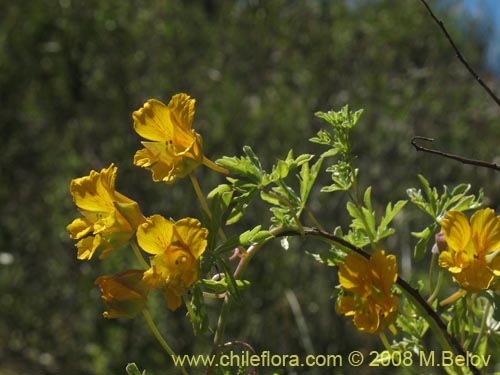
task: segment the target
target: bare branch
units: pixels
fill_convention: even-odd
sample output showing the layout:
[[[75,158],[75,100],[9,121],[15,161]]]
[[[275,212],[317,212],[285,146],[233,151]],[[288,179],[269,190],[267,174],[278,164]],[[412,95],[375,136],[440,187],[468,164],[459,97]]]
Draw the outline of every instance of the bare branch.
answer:
[[[440,28],[451,45],[455,52],[457,57],[467,69],[470,73],[496,103],[500,108],[500,99],[484,82],[474,70],[466,60],[458,48],[449,34],[444,24],[440,19],[436,17],[426,0],[420,0],[426,8],[430,15]]]
[[[411,141],[411,143],[417,151],[421,151],[438,155],[458,161],[465,164],[483,167],[496,170],[496,171],[500,171],[500,166],[496,164],[480,160],[466,158],[458,155],[452,154],[437,150],[429,148],[424,147],[418,144],[417,140],[432,142],[435,140],[432,138],[418,136],[414,136]]]

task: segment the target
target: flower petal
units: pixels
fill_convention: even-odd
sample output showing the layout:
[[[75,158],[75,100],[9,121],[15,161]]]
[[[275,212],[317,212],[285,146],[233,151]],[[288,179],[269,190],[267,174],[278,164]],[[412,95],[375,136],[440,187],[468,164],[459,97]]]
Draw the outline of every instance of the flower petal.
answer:
[[[112,163],[108,168],[102,169],[99,173],[94,170],[87,176],[71,180],[70,191],[73,197],[76,206],[80,209],[95,212],[110,212],[114,210],[112,202],[114,199],[114,190],[117,168]]]
[[[70,238],[73,239],[79,239],[83,237],[92,232],[92,225],[89,221],[84,218],[78,218],[74,220],[73,221],[73,222],[68,225],[67,225],[66,229],[70,232]]]
[[[371,275],[373,279],[375,284],[380,288],[385,295],[389,295],[392,287],[396,281],[398,276],[397,269],[396,258],[394,255],[390,255],[386,256],[384,250],[377,250],[371,257],[369,262],[371,270]]]
[[[190,96],[184,93],[180,93],[173,96],[169,102],[168,107],[171,111],[171,119],[175,126],[177,126],[187,132],[190,132],[194,118],[195,110],[195,99],[191,99]]]
[[[174,224],[160,215],[154,215],[146,219],[146,222],[140,225],[137,230],[137,240],[140,247],[146,252],[152,254],[160,254],[166,251],[167,248],[171,245],[173,233],[173,228]]]
[[[439,266],[443,268],[447,268],[449,272],[454,273],[458,273],[462,271],[462,268],[456,264],[453,251],[448,251],[448,250],[441,253],[440,253],[438,262]]]
[[[77,255],[77,259],[82,260],[90,260],[98,248],[105,242],[99,234],[95,236],[89,236],[79,241],[76,245],[78,251]]]
[[[470,292],[477,292],[488,289],[495,277],[489,268],[479,264],[476,260],[468,267],[461,272],[453,275],[457,282],[465,289]]]
[[[462,212],[458,211],[449,211],[441,222],[442,230],[449,248],[458,251],[464,250],[467,246],[470,240],[471,236],[471,231],[469,223],[467,217]]]
[[[132,318],[142,311],[145,305],[150,288],[147,284],[143,282],[143,272],[140,270],[129,270],[117,275],[109,276],[100,276],[95,282],[101,289],[103,300],[111,309],[103,314],[105,318]]]
[[[343,288],[349,291],[365,296],[371,292],[371,283],[367,279],[369,276],[368,260],[355,253],[349,253],[344,263],[339,265],[338,273],[339,281]]]
[[[471,218],[472,238],[476,250],[476,254],[481,258],[488,253],[500,249],[500,219],[496,216],[494,211],[490,207],[485,209],[479,210],[473,214]]]
[[[175,230],[176,238],[182,243],[182,247],[189,250],[193,257],[197,260],[203,253],[207,245],[208,230],[201,227],[201,223],[196,219],[192,218],[185,218],[180,220],[175,223]]]
[[[178,308],[180,307],[182,301],[181,296],[176,293],[176,291],[170,288],[167,288],[164,293],[164,298],[165,298],[167,302],[167,306],[169,310],[174,311]]]
[[[138,110],[132,113],[132,117],[134,121],[134,129],[139,135],[148,140],[160,142],[167,142],[173,138],[173,126],[170,120],[170,111],[164,103],[154,99],[150,99]]]
[[[337,307],[338,312],[347,316],[351,316],[355,315],[356,311],[356,304],[355,299],[351,296],[342,296],[339,301]]]
[[[357,329],[363,332],[374,333],[379,331],[380,323],[380,315],[378,310],[378,306],[374,305],[370,303],[366,303],[362,308],[358,307],[358,310],[354,317],[354,323]]]

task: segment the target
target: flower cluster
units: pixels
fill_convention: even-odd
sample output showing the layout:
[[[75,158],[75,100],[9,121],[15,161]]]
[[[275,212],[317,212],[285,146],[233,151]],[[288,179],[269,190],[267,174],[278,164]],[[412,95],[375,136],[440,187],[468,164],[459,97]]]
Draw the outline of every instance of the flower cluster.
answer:
[[[129,244],[134,247],[137,243],[144,252],[151,255],[148,267],[144,270],[130,270],[114,275],[101,276],[96,281],[102,292],[102,297],[110,309],[103,314],[107,318],[133,317],[143,309],[150,291],[157,289],[163,292],[169,309],[174,310],[181,306],[182,297],[190,286],[199,279],[199,260],[207,246],[208,230],[195,218],[184,218],[174,223],[159,215],[145,217],[136,202],[115,190],[117,167],[112,164],[99,172],[92,170],[89,175],[71,181],[70,190],[75,204],[82,215],[67,226],[71,238],[77,240],[77,259],[90,260],[96,252],[100,252],[99,258],[103,259],[116,250]],[[173,96],[168,106],[154,99],[148,100],[142,108],[133,113],[134,127],[137,133],[152,142],[142,142],[145,148],[135,153],[134,164],[151,170],[154,181],[174,182],[178,178],[184,177],[200,164],[204,164],[217,171],[227,173],[225,169],[212,162],[203,155],[201,136],[191,128],[194,117],[194,100],[184,93]],[[135,254],[141,257],[140,251]]]
[[[202,137],[192,129],[195,110],[195,100],[184,94],[178,94],[173,96],[168,105],[154,99],[148,100],[143,107],[133,113],[134,129],[139,135],[148,140],[141,143],[145,148],[137,151],[134,157],[134,164],[152,171],[152,177],[154,181],[174,182],[179,177],[185,177],[198,165],[203,164],[219,172],[228,173],[225,169],[217,165],[204,156],[202,152]]]
[[[72,180],[70,184],[70,190],[76,205],[83,217],[75,219],[72,223],[67,226],[71,238],[80,240],[76,245],[78,249],[78,260],[91,259],[96,250],[102,251],[100,258],[102,259],[108,256],[112,251],[125,245],[129,242],[139,224],[145,220],[139,208],[138,204],[129,198],[115,191],[115,183],[117,167],[112,164],[107,168],[102,169],[100,173],[91,170],[90,175]]]
[[[500,257],[496,255],[500,254],[500,217],[495,215],[494,211],[488,207],[474,213],[469,220],[461,211],[449,211],[441,222],[443,234],[446,242],[447,248],[439,254],[439,265],[449,271],[460,286],[467,291],[472,292],[487,290],[500,275]]]
[[[354,323],[358,330],[370,333],[374,333],[382,331],[390,325],[396,318],[398,306],[398,299],[391,290],[398,277],[395,255],[385,255],[384,250],[378,250],[368,259],[356,253],[348,253],[344,264],[339,265],[338,277],[343,289],[351,295],[341,295],[338,304],[338,311],[347,316],[354,316]]]

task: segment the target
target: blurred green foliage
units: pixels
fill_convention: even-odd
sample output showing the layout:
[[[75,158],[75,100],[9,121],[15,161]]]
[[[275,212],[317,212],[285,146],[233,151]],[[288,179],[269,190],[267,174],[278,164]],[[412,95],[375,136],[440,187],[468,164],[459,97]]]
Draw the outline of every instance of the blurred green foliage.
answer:
[[[104,308],[93,280],[125,260],[112,255],[109,266],[96,260],[81,263],[64,227],[77,215],[69,194],[69,181],[115,162],[119,169],[117,190],[139,201],[145,214],[159,213],[177,218],[187,215],[202,217],[188,180],[169,186],[151,183],[149,173],[132,166],[132,156],[139,146],[139,138],[132,130],[131,112],[152,96],[166,102],[176,92],[186,92],[198,100],[194,127],[204,136],[205,154],[213,160],[223,156],[241,155],[243,145],[250,145],[269,166],[278,158],[284,158],[291,147],[299,154],[320,152],[308,141],[323,125],[312,115],[319,110],[339,109],[348,102],[352,109],[364,108],[364,115],[352,138],[362,182],[373,187],[372,195],[380,199],[379,210],[390,200],[404,199],[406,188],[418,185],[417,173],[423,173],[433,185],[471,182],[476,190],[483,185],[488,205],[498,207],[499,178],[491,172],[416,152],[408,142],[414,134],[437,138],[436,148],[491,161],[498,156],[499,111],[468,74],[418,1],[257,1],[201,0],[195,1],[39,0],[0,3],[0,125],[1,129],[0,190],[0,374],[120,374],[131,360],[152,374],[166,373],[171,363],[151,337],[143,321],[105,321],[101,315]],[[333,269],[305,259],[304,250],[317,244],[293,240],[287,253],[276,243],[267,246],[245,274],[253,286],[241,294],[242,302],[228,326],[227,336],[247,341],[258,350],[302,354],[306,350],[286,295],[291,289],[299,301],[315,353],[335,353],[378,346],[376,338],[356,332],[345,320],[336,316],[330,295],[337,278]],[[164,301],[157,301],[154,313],[164,333],[178,353],[204,353],[210,341],[195,341],[183,311],[165,313]],[[470,25],[456,17],[452,6],[437,8],[461,50],[473,65],[480,68],[485,45]],[[407,277],[412,270],[408,261],[416,240],[408,233],[429,224],[422,215],[408,216],[394,241],[387,243],[402,262],[401,270]],[[347,222],[342,200],[315,191],[310,200],[313,210],[330,229]],[[196,171],[206,193],[223,179],[201,167]],[[271,214],[253,207],[257,222],[241,220],[240,227],[266,223]],[[323,173],[324,185],[329,181],[329,173]],[[481,72],[486,81],[494,79]]]

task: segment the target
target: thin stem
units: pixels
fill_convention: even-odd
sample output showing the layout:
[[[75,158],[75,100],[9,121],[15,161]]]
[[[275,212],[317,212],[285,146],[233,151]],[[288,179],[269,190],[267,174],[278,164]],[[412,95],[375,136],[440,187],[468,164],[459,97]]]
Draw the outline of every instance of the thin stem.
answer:
[[[146,262],[142,254],[138,245],[135,240],[131,240],[130,243],[136,257],[143,268],[147,270],[148,269],[150,268],[149,264]]]
[[[438,275],[438,279],[435,287],[432,293],[428,299],[427,298],[427,302],[430,306],[433,302],[436,298],[441,288],[443,281],[444,277],[443,276],[444,273],[443,270],[440,270]]]
[[[304,210],[315,226],[319,229],[323,231],[325,231],[325,230],[316,218],[315,216],[312,212],[307,205],[304,205]]]
[[[261,247],[271,240],[274,237],[270,237],[265,240],[249,247],[245,253],[243,254],[237,267],[233,275],[235,279],[241,274],[246,267],[248,263],[251,259]],[[277,236],[286,231],[292,230],[295,235],[302,233],[300,228],[291,228],[277,227],[270,230],[270,232],[273,236]]]
[[[209,159],[204,156],[203,155],[203,159],[202,163],[206,166],[217,172],[225,174],[229,174],[230,172],[230,171],[223,167],[215,163]]]
[[[231,302],[230,297],[227,293],[226,295],[221,308],[221,312],[220,312],[216,330],[214,337],[212,349],[210,356],[216,358],[218,358],[220,350],[223,344],[223,341],[226,323],[226,318],[229,312]],[[206,374],[213,374],[215,369],[211,366],[206,368]]]
[[[483,336],[485,332],[487,325],[487,321],[491,307],[491,304],[489,300],[486,300],[486,305],[484,309],[483,315],[479,331],[475,342],[473,346],[472,351],[473,353],[477,352],[481,339]]]
[[[152,319],[147,309],[144,309],[142,312],[153,334],[164,350],[169,354],[171,358],[175,357],[175,353],[167,343],[159,331],[156,325]],[[188,375],[188,374],[183,366],[184,365],[180,365],[180,369],[183,375]]]
[[[226,323],[226,318],[230,309],[231,301],[229,294],[225,294],[224,301],[222,305],[221,310],[218,321],[213,343],[212,355],[218,355],[221,346],[223,341]],[[268,242],[269,242],[272,237],[271,237],[255,245],[249,247],[247,251],[243,253],[239,263],[235,271],[234,272],[233,277],[236,279],[246,267],[249,261],[262,246]],[[279,227],[271,230],[270,232],[275,236],[286,229]],[[207,369],[207,373],[211,373],[213,369]],[[294,228],[294,230],[300,232],[298,229]]]
[[[230,304],[230,296],[226,295],[224,299],[224,300],[219,317],[217,327],[214,338],[214,342],[213,343],[215,348],[218,348],[219,345],[221,345],[223,340],[225,329],[226,318],[229,310]]]
[[[489,95],[495,102],[500,107],[500,99],[484,82],[474,70],[466,60],[460,51],[451,37],[443,23],[440,19],[436,17],[432,10],[425,0],[421,0],[421,1],[427,10],[429,14],[439,27],[454,50],[457,57],[460,61],[474,78],[482,87]]]
[[[308,354],[314,354],[314,348],[308,327],[301,308],[297,298],[295,294],[290,288],[285,291],[285,296],[292,312],[294,316],[297,327],[299,332],[299,336],[303,344],[304,348]]]
[[[183,300],[189,315],[191,321],[195,321],[196,317],[196,315],[189,300],[187,299],[186,294],[183,294],[182,297]]]
[[[443,300],[439,303],[440,306],[444,306],[446,305],[454,302],[463,296],[467,293],[467,291],[463,289],[461,289],[459,290],[447,298]]]
[[[189,175],[191,181],[197,197],[201,205],[203,210],[209,218],[212,218],[211,212],[209,208],[208,204],[202,191],[197,178],[192,171]],[[225,234],[222,229],[223,228],[219,228],[219,235],[224,242],[227,238]]]
[[[466,298],[467,317],[468,335],[467,334],[465,341],[464,339],[463,347],[467,349],[472,341],[473,336],[474,332],[473,306],[474,302],[473,299],[473,295],[468,294]],[[464,329],[464,337],[465,335],[465,326]]]
[[[435,286],[434,285],[434,267],[436,259],[436,253],[434,252],[432,252],[431,260],[429,270],[429,286],[431,290],[434,290]]]
[[[211,213],[204,195],[201,190],[198,180],[194,174],[195,173],[190,173],[189,176],[198,199],[199,200],[203,210],[204,210],[209,217],[211,217]]]
[[[500,171],[500,166],[496,164],[480,160],[467,158],[457,155],[421,146],[421,145],[417,143],[417,140],[432,142],[435,139],[426,137],[418,136],[414,136],[411,141],[411,143],[417,151],[422,151],[428,153],[435,154],[441,156],[458,161],[464,164],[471,165],[488,168],[493,170]]]
[[[386,335],[384,331],[380,331],[382,332],[379,332],[379,336],[386,350],[392,353],[393,351],[392,347],[391,347]]]

